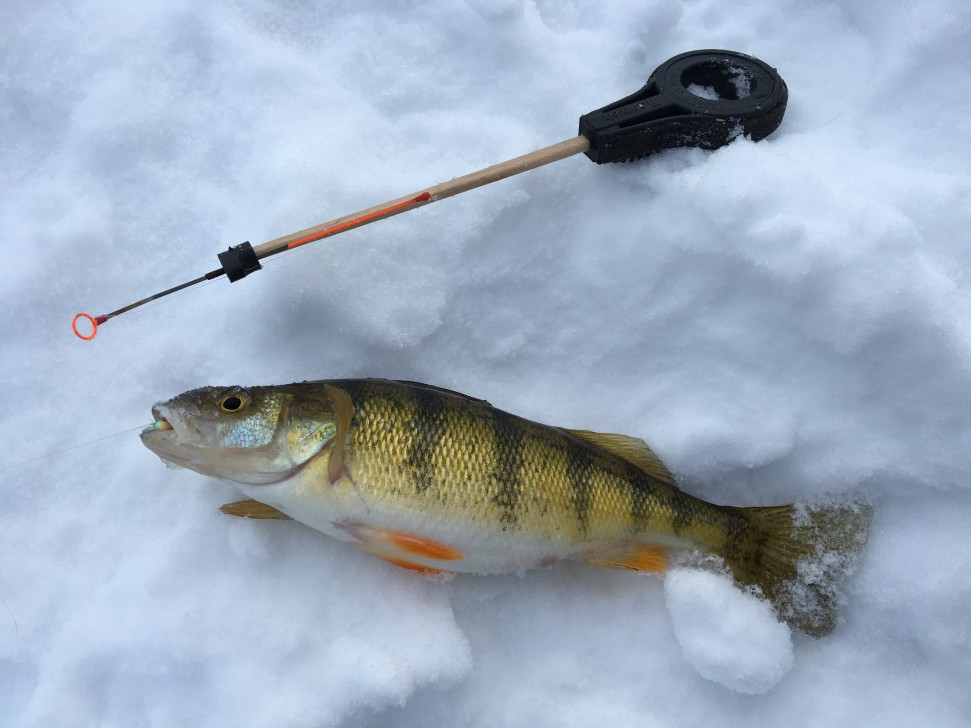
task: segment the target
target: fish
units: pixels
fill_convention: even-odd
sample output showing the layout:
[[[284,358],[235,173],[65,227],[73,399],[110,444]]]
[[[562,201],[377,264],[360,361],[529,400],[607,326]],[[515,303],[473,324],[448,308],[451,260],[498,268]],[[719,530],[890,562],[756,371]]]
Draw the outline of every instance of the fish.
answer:
[[[837,625],[838,584],[852,569],[865,543],[873,508],[863,502],[738,507],[711,503],[683,491],[658,455],[640,438],[545,425],[506,412],[481,399],[423,383],[380,379],[336,379],[271,386],[208,386],[189,391],[152,407],[154,423],[140,434],[143,444],[167,463],[230,483],[248,498],[222,506],[225,514],[260,519],[292,519],[397,566],[427,574],[519,572],[564,561],[643,572],[664,573],[674,554],[695,553],[716,557],[741,586],[768,600],[784,622],[813,636],[827,635]]]

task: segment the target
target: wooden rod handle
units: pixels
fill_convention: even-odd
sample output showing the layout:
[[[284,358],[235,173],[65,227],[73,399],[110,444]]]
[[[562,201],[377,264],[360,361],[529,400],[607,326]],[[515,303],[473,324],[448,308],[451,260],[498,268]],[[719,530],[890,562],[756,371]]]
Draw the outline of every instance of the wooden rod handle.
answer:
[[[258,258],[265,258],[295,246],[327,237],[421,206],[477,188],[588,150],[591,142],[581,135],[530,153],[399,198],[263,243],[252,248]]]

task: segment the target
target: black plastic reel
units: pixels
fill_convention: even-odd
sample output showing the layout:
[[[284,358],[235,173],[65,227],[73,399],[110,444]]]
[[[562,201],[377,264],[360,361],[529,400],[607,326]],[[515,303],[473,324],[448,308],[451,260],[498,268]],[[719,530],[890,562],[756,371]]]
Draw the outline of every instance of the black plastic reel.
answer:
[[[585,154],[597,164],[629,161],[667,149],[681,147],[720,148],[742,134],[757,141],[771,134],[781,124],[788,97],[787,86],[776,70],[757,58],[736,52],[710,49],[687,52],[670,59],[656,69],[644,87],[632,95],[582,116],[579,123],[579,132],[590,140],[590,148]]]

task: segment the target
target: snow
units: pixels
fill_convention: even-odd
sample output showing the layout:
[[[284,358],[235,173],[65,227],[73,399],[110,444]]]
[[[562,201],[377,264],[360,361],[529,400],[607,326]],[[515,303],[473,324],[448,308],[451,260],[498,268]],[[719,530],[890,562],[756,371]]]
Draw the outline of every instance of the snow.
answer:
[[[0,45],[0,196],[3,399],[0,469],[0,726],[430,726],[710,725],[967,726],[971,721],[971,467],[971,177],[970,8],[956,0],[915,4],[485,0],[439,4],[219,2],[6,3]],[[516,575],[431,581],[366,557],[295,523],[236,521],[217,512],[233,489],[189,472],[167,470],[136,438],[155,401],[201,385],[263,384],[352,376],[403,378],[443,385],[549,424],[631,434],[649,441],[690,493],[740,507],[854,495],[875,501],[874,525],[860,564],[845,586],[840,625],[821,641],[787,632],[758,601],[712,570],[682,564],[663,578],[568,565]],[[224,246],[268,240],[571,137],[580,115],[635,91],[666,58],[696,48],[732,48],[776,65],[791,91],[784,125],[764,142],[741,139],[716,152],[678,149],[635,164],[598,166],[577,157],[267,260],[264,270],[236,284],[215,281],[112,320],[87,344],[67,327],[75,312],[104,313],[215,268]]]
[[[794,658],[790,629],[778,619],[767,601],[738,588],[730,577],[696,568],[674,568],[669,571],[665,579],[665,595],[673,630],[686,660],[704,677],[739,693],[752,694],[764,693],[774,687],[792,669]]]
[[[686,89],[691,93],[702,98],[710,100],[717,100],[721,98],[716,89],[712,86],[703,86],[699,84],[692,83],[687,85]]]

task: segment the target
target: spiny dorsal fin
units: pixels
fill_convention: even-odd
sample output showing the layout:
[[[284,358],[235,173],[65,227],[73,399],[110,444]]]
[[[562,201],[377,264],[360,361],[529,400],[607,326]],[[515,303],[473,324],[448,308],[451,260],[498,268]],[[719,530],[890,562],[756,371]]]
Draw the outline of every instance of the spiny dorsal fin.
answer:
[[[252,499],[247,499],[226,504],[220,507],[220,511],[225,514],[240,517],[259,519],[291,520],[291,517],[280,511],[270,506]]]
[[[325,385],[326,390],[331,399],[334,406],[334,415],[336,431],[331,449],[328,471],[329,480],[333,484],[337,482],[344,472],[347,460],[347,436],[349,432],[354,411],[354,404],[347,392],[330,385]]]
[[[655,480],[673,487],[678,487],[674,477],[660,459],[643,440],[625,435],[560,428],[564,431],[598,448],[620,457],[634,465],[646,473]]]

